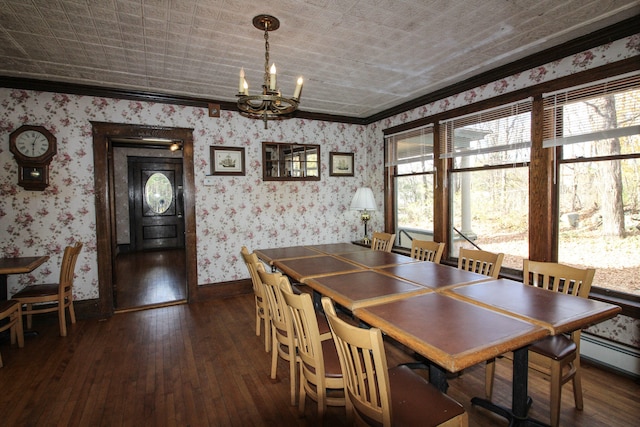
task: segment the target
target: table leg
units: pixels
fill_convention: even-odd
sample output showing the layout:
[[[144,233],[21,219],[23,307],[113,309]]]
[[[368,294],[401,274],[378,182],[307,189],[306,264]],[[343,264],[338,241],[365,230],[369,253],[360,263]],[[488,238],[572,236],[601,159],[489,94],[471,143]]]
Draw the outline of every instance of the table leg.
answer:
[[[5,274],[0,274],[0,301],[4,301],[7,300],[8,280],[8,276]]]
[[[322,296],[318,291],[314,290],[313,289],[312,297],[314,308],[319,311],[323,313],[324,313],[321,300]]]
[[[505,418],[509,421],[509,426],[538,426],[549,427],[546,424],[528,417],[528,412],[532,404],[532,400],[528,395],[528,347],[524,347],[514,351],[513,366],[512,391],[512,408],[509,409],[493,403],[483,398],[475,397],[471,400],[472,404],[479,406],[497,414]]]
[[[446,393],[448,389],[447,372],[446,370],[434,363],[428,363],[429,373],[429,382],[441,391],[441,392]]]

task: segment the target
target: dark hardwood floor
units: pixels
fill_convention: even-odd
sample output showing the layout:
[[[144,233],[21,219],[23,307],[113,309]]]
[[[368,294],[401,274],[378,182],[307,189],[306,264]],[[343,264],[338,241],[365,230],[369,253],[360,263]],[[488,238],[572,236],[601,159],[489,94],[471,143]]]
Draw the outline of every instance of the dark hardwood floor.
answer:
[[[56,316],[34,317],[34,327],[40,335],[27,338],[23,349],[4,343],[0,344],[5,367],[0,369],[0,426],[29,426],[52,425],[79,426],[151,425],[156,426],[283,426],[317,425],[315,404],[308,400],[305,417],[298,417],[297,408],[289,405],[288,367],[280,360],[277,381],[269,380],[270,355],[264,351],[262,338],[255,335],[253,294],[233,298],[120,313],[107,320],[80,320],[69,328],[69,336],[59,337]],[[640,384],[587,364],[584,368],[584,411],[574,410],[571,386],[565,387],[563,394],[561,426],[635,426],[640,418]],[[470,405],[470,398],[484,392],[484,366],[480,365],[466,370],[461,376],[450,380],[449,394],[464,405],[469,413],[471,426],[505,426],[505,420]],[[535,401],[530,414],[541,420],[548,420],[548,382],[535,372],[530,377],[530,394]],[[506,405],[510,403],[510,364],[502,358],[497,364],[494,399]],[[411,354],[388,342],[387,353],[389,365],[412,361]],[[346,426],[344,408],[330,408],[325,419],[325,425]]]
[[[115,275],[116,281],[114,297],[114,305],[116,310],[123,311],[181,302],[185,302],[187,297],[186,290],[185,249],[169,249],[138,252],[134,252],[119,254],[116,258],[116,270]]]

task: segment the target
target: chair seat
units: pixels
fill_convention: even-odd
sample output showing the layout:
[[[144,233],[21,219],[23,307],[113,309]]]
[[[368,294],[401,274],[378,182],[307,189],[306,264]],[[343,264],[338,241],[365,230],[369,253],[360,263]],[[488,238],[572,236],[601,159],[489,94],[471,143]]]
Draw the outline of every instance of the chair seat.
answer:
[[[536,342],[529,347],[529,350],[551,359],[556,360],[561,360],[565,358],[576,351],[577,347],[575,342],[563,335],[556,335],[554,336],[550,336]]]
[[[436,426],[455,417],[464,413],[464,408],[457,402],[440,391],[406,366],[400,365],[389,370],[389,387],[391,396],[392,426]]]
[[[331,332],[330,327],[325,315],[322,313],[316,310],[316,315],[318,326],[319,332],[321,336],[326,333],[330,333]]]
[[[325,376],[333,378],[342,378],[342,372],[338,354],[333,339],[329,339],[322,342],[322,346],[323,356],[325,364]]]
[[[6,317],[12,312],[17,309],[17,306],[19,306],[19,302],[14,300],[6,300],[4,301],[0,301],[0,318],[2,318]]]
[[[323,355],[325,372],[325,376],[329,378],[341,378],[343,377],[340,363],[338,354],[333,339],[329,339],[321,342]],[[305,363],[305,368],[311,372],[315,374],[315,368]]]
[[[58,284],[53,284],[46,284],[30,285],[21,290],[12,296],[14,299],[53,296],[58,296]]]

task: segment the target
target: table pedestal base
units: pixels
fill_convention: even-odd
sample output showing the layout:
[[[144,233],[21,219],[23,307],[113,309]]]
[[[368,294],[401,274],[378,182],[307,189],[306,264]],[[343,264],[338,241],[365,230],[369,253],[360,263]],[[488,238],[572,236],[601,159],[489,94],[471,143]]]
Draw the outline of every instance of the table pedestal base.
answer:
[[[527,417],[523,418],[517,416],[509,409],[493,403],[483,398],[474,397],[470,400],[472,404],[486,409],[501,416],[509,421],[509,427],[522,426],[529,426],[550,427],[546,424],[541,422]],[[532,403],[532,399],[528,397],[527,406],[530,407]]]
[[[528,395],[528,347],[524,347],[514,351],[513,364],[512,393],[512,408],[511,410],[495,404],[485,399],[476,397],[472,398],[471,403],[484,408],[497,414],[505,418],[509,421],[509,426],[537,426],[548,427],[548,425],[539,421],[528,418],[528,412],[532,404],[532,400]]]

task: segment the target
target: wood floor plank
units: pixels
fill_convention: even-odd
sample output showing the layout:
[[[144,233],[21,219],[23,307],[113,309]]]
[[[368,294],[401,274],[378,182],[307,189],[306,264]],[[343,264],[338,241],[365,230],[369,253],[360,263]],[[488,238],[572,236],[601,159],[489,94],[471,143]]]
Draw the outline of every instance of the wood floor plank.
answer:
[[[276,382],[269,379],[270,354],[264,351],[263,336],[255,336],[254,302],[252,294],[227,299],[118,314],[107,320],[79,320],[66,337],[59,337],[57,322],[55,316],[39,316],[33,320],[39,336],[27,338],[24,349],[0,343],[5,365],[0,371],[0,385],[9,384],[20,393],[0,393],[0,424],[10,426],[37,425],[112,426],[116,425],[197,426],[297,426],[316,425],[316,404],[308,399],[303,417],[289,401],[289,372],[287,362],[279,361]],[[632,380],[590,365],[584,365],[583,381],[585,410],[578,411],[574,409],[571,386],[565,387],[562,394],[561,426],[631,426],[640,418],[640,385]],[[484,364],[465,369],[461,376],[450,380],[449,394],[464,405],[469,414],[471,426],[486,427],[507,425],[502,419],[470,404],[471,397],[483,395],[484,388]],[[543,421],[548,421],[548,381],[533,372],[530,376],[530,394],[535,401],[530,414]],[[509,360],[501,359],[496,363],[495,401],[509,406],[511,397],[511,368]],[[415,360],[411,352],[389,341],[386,346],[389,365]],[[328,407],[324,425],[346,426],[344,408]]]

